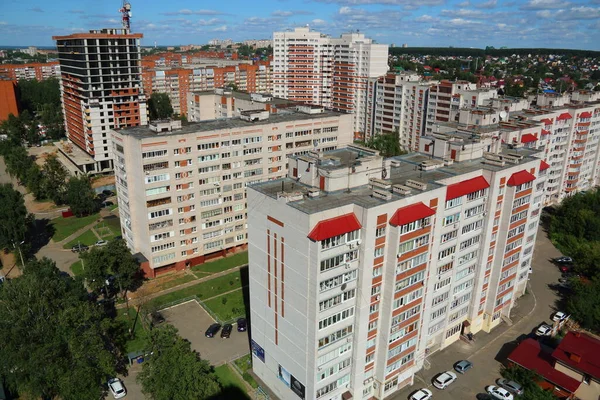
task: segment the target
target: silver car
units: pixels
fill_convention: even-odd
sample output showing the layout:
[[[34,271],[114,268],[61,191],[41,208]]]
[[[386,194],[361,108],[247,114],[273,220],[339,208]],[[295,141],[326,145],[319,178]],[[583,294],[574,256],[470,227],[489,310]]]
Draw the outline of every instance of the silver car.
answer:
[[[464,374],[465,372],[473,367],[473,363],[467,360],[462,360],[455,364],[454,369],[461,374]]]
[[[502,387],[511,392],[517,395],[522,395],[524,391],[522,385],[514,381],[505,379],[501,378],[497,380],[497,384]]]
[[[450,371],[446,371],[434,379],[433,384],[436,388],[443,390],[447,387],[457,379],[457,375],[454,372]]]

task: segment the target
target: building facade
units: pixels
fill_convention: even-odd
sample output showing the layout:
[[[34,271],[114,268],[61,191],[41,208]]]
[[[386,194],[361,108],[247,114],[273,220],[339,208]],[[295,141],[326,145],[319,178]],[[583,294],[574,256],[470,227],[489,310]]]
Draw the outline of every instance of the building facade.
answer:
[[[300,108],[269,115],[269,111],[255,110],[242,113],[239,118],[222,119],[192,123],[182,127],[171,122],[154,122],[148,127],[134,127],[112,132],[112,145],[115,158],[115,176],[123,237],[132,251],[143,255],[146,260],[142,265],[147,277],[197,264],[247,245],[246,202],[246,186],[253,183],[281,178],[286,175],[288,157],[305,153],[312,150],[326,151],[351,142],[351,116],[309,107]]]
[[[326,153],[311,153],[289,159],[288,179],[252,185],[248,190],[249,273],[252,332],[253,371],[280,399],[341,399],[356,398],[383,399],[413,382],[414,373],[421,369],[428,356],[458,340],[461,335],[491,330],[509,316],[517,298],[524,293],[538,225],[546,176],[536,149],[509,148],[498,141],[476,139],[459,133],[436,135],[436,148],[420,147],[421,152],[384,160],[373,150],[355,146]],[[454,158],[450,160],[451,144],[461,141]]]
[[[62,105],[67,136],[70,142],[83,151],[88,157],[70,158],[83,173],[99,173],[111,171],[113,166],[109,130],[133,126],[146,125],[148,121],[146,103],[146,99],[141,86],[140,41],[142,34],[131,33],[125,29],[105,29],[63,36],[54,36],[57,46],[61,73],[60,84]]]
[[[15,91],[16,85],[16,81],[12,80],[8,80],[0,79],[0,122],[8,119],[9,115],[12,114],[15,116],[19,115],[18,105],[17,103]]]
[[[39,81],[50,78],[60,78],[60,69],[59,62],[50,62],[46,63],[38,63],[16,64],[0,64],[0,76],[6,77],[10,79],[17,80],[25,79],[26,80],[35,79]]]
[[[388,46],[374,43],[363,34],[355,33],[342,34],[340,38],[333,38],[307,28],[297,28],[291,32],[275,32],[273,42],[273,94],[278,97],[310,104],[320,105],[334,110],[354,114],[354,131],[357,136],[365,131],[368,87],[369,81],[378,78],[387,72]]]

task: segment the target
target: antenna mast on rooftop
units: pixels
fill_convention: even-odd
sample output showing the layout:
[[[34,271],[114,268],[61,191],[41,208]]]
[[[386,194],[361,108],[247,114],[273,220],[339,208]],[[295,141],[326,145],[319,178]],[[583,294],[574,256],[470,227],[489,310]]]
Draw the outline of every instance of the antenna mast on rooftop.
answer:
[[[131,5],[127,0],[123,0],[122,6],[120,10],[118,11],[121,13],[122,17],[122,23],[123,29],[129,32],[130,28],[131,10]]]

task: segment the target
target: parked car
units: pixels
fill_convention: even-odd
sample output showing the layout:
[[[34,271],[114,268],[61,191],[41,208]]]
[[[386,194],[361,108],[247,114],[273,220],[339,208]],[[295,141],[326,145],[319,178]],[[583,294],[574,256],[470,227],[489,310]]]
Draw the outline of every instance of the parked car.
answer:
[[[561,322],[567,318],[567,316],[564,312],[558,311],[552,316],[552,320],[555,321]]]
[[[237,331],[240,332],[245,332],[247,329],[247,320],[244,318],[239,318],[237,321]]]
[[[125,388],[123,384],[119,378],[113,378],[108,381],[108,386],[110,391],[112,395],[115,399],[119,399],[125,397],[127,393]]]
[[[565,256],[561,256],[561,257],[556,258],[553,260],[555,263],[562,264],[571,264],[573,263],[573,259],[570,257]]]
[[[473,365],[470,361],[466,360],[462,360],[455,364],[454,369],[461,374],[464,374],[465,372],[473,367]]]
[[[501,400],[513,400],[514,398],[513,394],[512,394],[504,388],[491,385],[486,388],[486,390],[490,395],[496,399]]]
[[[221,338],[230,338],[230,337],[232,330],[232,325],[230,324],[224,324],[221,333]]]
[[[563,264],[559,266],[559,270],[563,273],[567,273],[571,271],[572,267],[570,264]]]
[[[522,385],[514,381],[501,378],[497,380],[497,384],[503,388],[517,395],[522,395],[524,390]]]
[[[434,379],[433,384],[436,388],[443,390],[447,387],[457,379],[457,375],[454,372],[450,371],[446,371]]]
[[[90,248],[88,246],[79,244],[74,246],[73,246],[71,250],[72,252],[77,253],[84,251],[86,251]]]
[[[423,388],[414,393],[410,398],[410,400],[428,400],[432,398],[432,393],[430,390]]]
[[[165,322],[165,319],[163,315],[159,312],[153,312],[151,315],[152,323],[153,325],[157,325],[161,324]]]
[[[476,395],[476,399],[479,400],[496,400],[494,397],[487,393],[479,393]]]
[[[95,243],[95,246],[99,247],[107,245],[109,243],[105,240],[100,240]]]
[[[548,336],[551,334],[552,328],[548,325],[544,323],[545,324],[540,325],[535,332],[536,335],[539,336]]]
[[[108,197],[109,197],[114,195],[114,192],[110,190],[103,190],[102,193],[104,195]]]
[[[205,335],[207,338],[211,338],[220,330],[221,326],[221,325],[217,323],[213,323],[215,324],[210,325],[210,327],[206,330]]]

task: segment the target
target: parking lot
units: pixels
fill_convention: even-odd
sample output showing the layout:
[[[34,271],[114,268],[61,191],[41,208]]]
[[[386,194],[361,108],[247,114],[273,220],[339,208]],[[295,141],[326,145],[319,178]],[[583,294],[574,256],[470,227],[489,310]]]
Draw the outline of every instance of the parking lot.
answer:
[[[238,332],[235,323],[229,339],[221,339],[220,332],[213,338],[205,338],[205,330],[216,321],[194,300],[188,302],[160,311],[167,323],[171,324],[179,330],[179,334],[184,338],[190,341],[192,348],[200,353],[201,358],[208,360],[212,365],[217,366],[234,359],[249,353],[249,338],[247,332]]]
[[[415,376],[414,384],[399,391],[392,396],[392,400],[404,400],[420,388],[427,388],[433,392],[433,398],[441,400],[474,399],[478,393],[484,393],[487,386],[495,384],[496,379],[500,378],[501,362],[516,345],[514,341],[523,335],[530,335],[542,322],[551,323],[551,316],[555,311],[556,292],[548,286],[556,284],[561,275],[560,269],[550,260],[561,255],[547,237],[541,226],[538,233],[532,265],[533,271],[528,288],[529,294],[519,299],[511,314],[512,326],[502,323],[490,333],[480,332],[475,335],[475,342],[469,343],[459,341],[429,357],[430,368],[419,371]],[[471,361],[475,366],[463,375],[458,374],[457,380],[444,390],[439,390],[432,386],[432,379],[441,373],[452,369],[454,363],[464,359]]]

